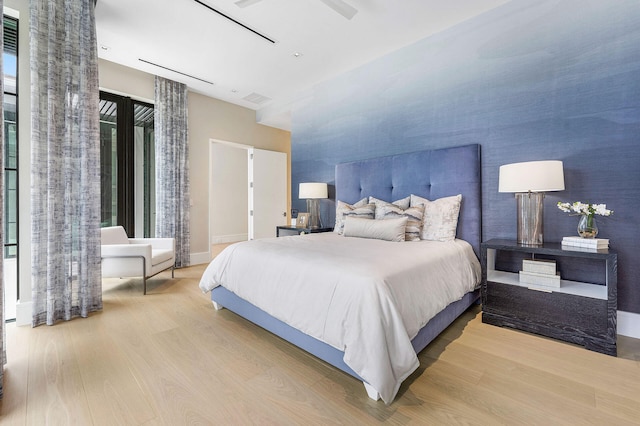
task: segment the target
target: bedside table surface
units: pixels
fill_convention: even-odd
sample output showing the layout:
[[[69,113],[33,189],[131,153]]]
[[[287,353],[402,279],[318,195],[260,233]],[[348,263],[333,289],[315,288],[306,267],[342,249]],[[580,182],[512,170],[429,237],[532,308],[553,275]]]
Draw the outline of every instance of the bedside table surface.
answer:
[[[283,226],[276,226],[276,237],[306,234],[317,233],[332,232],[333,228],[326,227],[320,228],[309,228],[289,226]]]
[[[587,258],[600,258],[617,257],[617,252],[611,248],[595,250],[582,250],[578,248],[574,250],[563,246],[558,242],[546,242],[541,245],[525,245],[517,243],[515,240],[499,239],[492,239],[481,243],[481,247],[485,247],[493,249],[512,251],[523,252],[537,254],[544,254],[560,256],[582,257]]]
[[[333,231],[333,228],[326,227],[318,228],[297,227],[293,226],[278,226],[275,228],[285,230],[297,230],[306,232],[311,233],[329,232]]]

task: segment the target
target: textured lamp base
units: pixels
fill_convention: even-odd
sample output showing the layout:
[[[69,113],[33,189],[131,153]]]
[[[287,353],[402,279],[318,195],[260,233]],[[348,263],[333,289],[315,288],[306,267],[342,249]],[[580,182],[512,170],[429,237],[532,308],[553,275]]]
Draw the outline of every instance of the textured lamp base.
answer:
[[[307,199],[307,210],[309,213],[309,228],[314,229],[321,228],[320,212],[319,205],[319,199]]]
[[[518,244],[527,245],[543,245],[543,210],[544,192],[529,192],[527,193],[516,193],[517,209],[517,240]]]

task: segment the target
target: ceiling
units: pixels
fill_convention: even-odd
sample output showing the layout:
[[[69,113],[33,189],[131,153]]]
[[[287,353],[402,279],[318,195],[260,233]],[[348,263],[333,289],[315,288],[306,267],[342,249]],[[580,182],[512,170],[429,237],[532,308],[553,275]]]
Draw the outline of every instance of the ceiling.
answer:
[[[185,83],[193,91],[258,111],[258,122],[290,131],[290,107],[297,94],[319,82],[340,74],[473,17],[508,1],[500,0],[241,0],[241,7],[232,0],[99,0],[95,6],[99,57],[122,65]],[[350,20],[329,6],[336,3],[348,3],[358,11]],[[233,19],[236,23],[210,9],[210,7]]]

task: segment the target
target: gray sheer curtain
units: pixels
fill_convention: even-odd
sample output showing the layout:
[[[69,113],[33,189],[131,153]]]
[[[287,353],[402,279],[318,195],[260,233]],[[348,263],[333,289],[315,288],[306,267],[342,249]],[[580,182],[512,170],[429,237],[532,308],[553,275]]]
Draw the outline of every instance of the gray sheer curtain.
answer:
[[[3,384],[4,366],[6,363],[6,349],[5,345],[6,339],[6,335],[4,311],[4,269],[3,264],[4,254],[4,173],[0,172],[0,246],[3,252],[0,256],[0,358],[0,399],[3,395]],[[4,101],[3,97],[4,91],[4,78],[0,78],[0,171],[4,171],[4,114],[3,109]],[[0,52],[4,52],[3,27],[3,23],[0,19]],[[2,55],[0,55],[0,76],[4,76],[3,68]],[[0,0],[0,11],[3,6],[3,0]]]
[[[102,296],[100,262],[100,187],[99,100],[97,50],[94,11],[94,0],[30,0],[31,80],[31,112],[32,116],[31,153],[31,218],[33,325],[48,324],[77,317],[87,317],[90,312],[102,309]]]
[[[176,268],[190,265],[190,193],[188,147],[187,102],[187,87],[183,84],[156,76],[155,81],[155,118],[154,122],[156,162],[156,237],[170,237],[175,238],[176,248]]]

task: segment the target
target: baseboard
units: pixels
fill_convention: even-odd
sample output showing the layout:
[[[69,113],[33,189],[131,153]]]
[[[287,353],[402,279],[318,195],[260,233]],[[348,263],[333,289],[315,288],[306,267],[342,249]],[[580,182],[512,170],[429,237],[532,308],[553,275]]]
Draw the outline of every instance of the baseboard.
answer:
[[[211,252],[202,252],[200,253],[191,253],[190,256],[190,265],[195,265],[199,264],[208,263],[211,261]]]
[[[243,241],[248,241],[248,234],[236,234],[234,235],[225,235],[211,236],[211,244],[216,244],[233,243]]]
[[[640,314],[627,312],[623,311],[617,311],[617,334],[625,336],[640,339]]]
[[[18,302],[16,305],[16,326],[31,326],[32,322],[33,301],[27,302]]]

